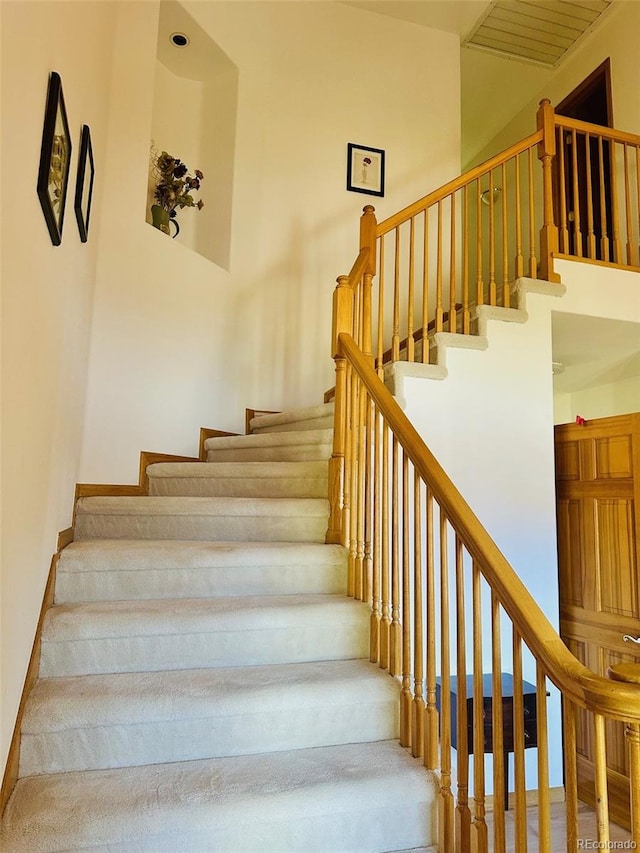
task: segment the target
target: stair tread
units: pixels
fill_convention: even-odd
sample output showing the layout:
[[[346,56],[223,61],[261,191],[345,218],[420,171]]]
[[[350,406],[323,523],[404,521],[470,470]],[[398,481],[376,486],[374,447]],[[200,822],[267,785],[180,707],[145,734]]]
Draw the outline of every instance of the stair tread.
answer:
[[[76,506],[76,516],[91,515],[160,516],[164,515],[195,516],[243,516],[247,517],[266,516],[276,516],[284,518],[294,516],[326,517],[328,509],[328,501],[323,498],[265,498],[231,497],[167,496],[93,496],[80,498]]]
[[[324,565],[328,562],[333,565],[345,565],[346,551],[342,546],[316,543],[262,542],[251,543],[195,540],[104,540],[74,541],[62,551],[58,562],[57,573],[70,573],[143,570],[147,569],[160,570],[196,568]]]
[[[171,721],[248,713],[259,708],[261,712],[364,702],[373,699],[397,700],[398,683],[367,660],[339,660],[303,663],[113,674],[50,678],[39,680],[30,695],[22,726],[23,735],[99,726],[142,723],[161,720]]]
[[[330,402],[312,406],[294,409],[276,413],[262,414],[254,416],[250,422],[250,429],[254,429],[317,419],[331,416],[334,412],[334,403]]]
[[[303,594],[299,595],[284,595],[234,596],[214,598],[94,602],[56,605],[49,609],[44,620],[42,632],[43,642],[64,642],[70,640],[173,634],[219,632],[230,629],[259,631],[268,628],[318,625],[335,623],[344,624],[346,620],[362,620],[366,605],[339,594]]]
[[[314,430],[266,433],[246,435],[213,437],[206,439],[205,446],[207,450],[272,447],[273,446],[302,445],[329,444],[333,441],[333,429],[320,429]]]
[[[242,827],[252,827],[252,841],[242,843],[243,851],[258,850],[256,832],[261,832],[260,821],[291,826],[297,821],[307,821],[330,815],[332,821],[354,809],[383,811],[387,816],[413,802],[426,812],[436,796],[433,776],[394,741],[380,741],[372,743],[343,745],[225,758],[204,759],[170,764],[92,771],[78,771],[20,780],[7,807],[5,818],[7,829],[2,841],[5,849],[17,853],[116,844],[118,850],[169,850],[171,840],[192,853],[214,849],[230,850],[227,832],[233,832],[237,843],[243,837]],[[299,850],[282,838],[282,850]],[[312,849],[322,850],[320,838]],[[223,837],[220,847],[212,840]]]
[[[155,463],[147,467],[146,472],[148,477],[179,477],[254,478],[266,479],[273,478],[281,478],[310,477],[327,479],[328,473],[326,460],[305,462],[285,461],[257,462],[253,461],[241,462],[171,462]]]

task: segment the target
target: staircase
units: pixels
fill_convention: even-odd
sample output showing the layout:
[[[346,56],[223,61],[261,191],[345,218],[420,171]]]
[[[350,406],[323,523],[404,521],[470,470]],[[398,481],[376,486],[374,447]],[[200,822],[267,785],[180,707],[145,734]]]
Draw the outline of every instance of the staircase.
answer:
[[[55,602],[43,624],[40,678],[28,700],[22,728],[19,781],[5,811],[0,846],[7,853],[79,850],[207,853],[385,851],[425,848],[432,844],[436,786],[424,767],[398,745],[398,681],[369,662],[368,606],[346,597],[346,556],[342,547],[324,544],[328,514],[326,465],[332,449],[332,404],[253,419],[251,435],[208,439],[206,462],[154,464],[148,467],[149,497],[81,497],[76,508],[75,541],[62,552],[57,571]]]

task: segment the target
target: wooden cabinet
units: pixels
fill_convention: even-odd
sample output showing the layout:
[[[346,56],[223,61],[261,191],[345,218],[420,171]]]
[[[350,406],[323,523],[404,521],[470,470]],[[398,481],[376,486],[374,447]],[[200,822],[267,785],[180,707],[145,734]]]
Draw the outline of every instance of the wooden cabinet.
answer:
[[[501,672],[501,694],[499,698],[502,708],[502,728],[505,775],[505,800],[508,809],[508,754],[514,751],[514,687],[512,674]],[[523,680],[522,684],[523,700],[523,717],[525,748],[537,747],[537,705],[536,686]],[[493,753],[493,713],[494,709],[493,678],[492,674],[483,674],[482,714],[484,722],[484,753]],[[474,744],[473,732],[474,724],[474,682],[473,675],[466,675],[467,716],[467,749],[469,754],[473,754]],[[456,677],[451,677],[451,745],[457,749],[457,710],[458,698]],[[441,683],[437,678],[436,689],[436,703],[439,711],[441,700]]]

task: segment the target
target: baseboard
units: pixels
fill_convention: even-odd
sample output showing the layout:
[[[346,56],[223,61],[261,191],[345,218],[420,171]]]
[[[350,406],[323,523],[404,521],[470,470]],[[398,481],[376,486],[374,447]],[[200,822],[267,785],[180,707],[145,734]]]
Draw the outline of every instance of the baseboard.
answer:
[[[53,605],[54,597],[56,573],[60,552],[70,542],[69,533],[73,528],[69,528],[58,535],[58,550],[52,558],[28,666],[10,745],[4,774],[0,791],[0,818],[3,813],[12,792],[18,780],[20,755],[20,749],[21,727],[28,698],[39,676],[41,639],[42,626],[47,611]],[[61,541],[66,544],[60,545]]]

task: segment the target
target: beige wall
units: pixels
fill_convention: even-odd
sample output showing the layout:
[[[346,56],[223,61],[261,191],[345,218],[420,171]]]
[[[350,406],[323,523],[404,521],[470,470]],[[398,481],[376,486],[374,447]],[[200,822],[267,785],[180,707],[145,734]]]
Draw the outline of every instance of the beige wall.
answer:
[[[333,3],[247,2],[194,2],[184,7],[238,69],[239,80],[233,184],[231,257],[228,271],[168,240],[144,222],[144,185],[153,93],[156,46],[148,34],[158,14],[154,3],[144,4],[138,20],[127,3],[122,13],[129,19],[116,46],[114,88],[105,208],[110,211],[101,233],[87,414],[82,461],[83,480],[129,481],[135,475],[140,448],[194,454],[200,425],[242,431],[245,406],[270,409],[317,403],[333,381],[329,350],[331,295],[336,276],[348,270],[357,254],[358,220],[363,205],[373,200],[382,217],[446,181],[459,170],[459,50],[456,37]],[[387,193],[384,200],[346,191],[346,150],[348,141],[383,148],[387,154]],[[116,187],[123,161],[128,163],[132,204],[123,206]],[[206,205],[207,180],[201,192]]]
[[[90,328],[103,189],[112,43],[116,7],[114,3],[43,2],[5,2],[0,5],[2,33],[2,561],[0,577],[1,623],[0,650],[0,764],[4,764],[25,674],[51,556],[56,546],[57,531],[69,527],[82,435]],[[52,246],[35,191],[48,77],[52,69],[61,74],[73,148],[62,245]],[[72,207],[81,124],[90,125],[97,171],[89,243],[81,244]]]

